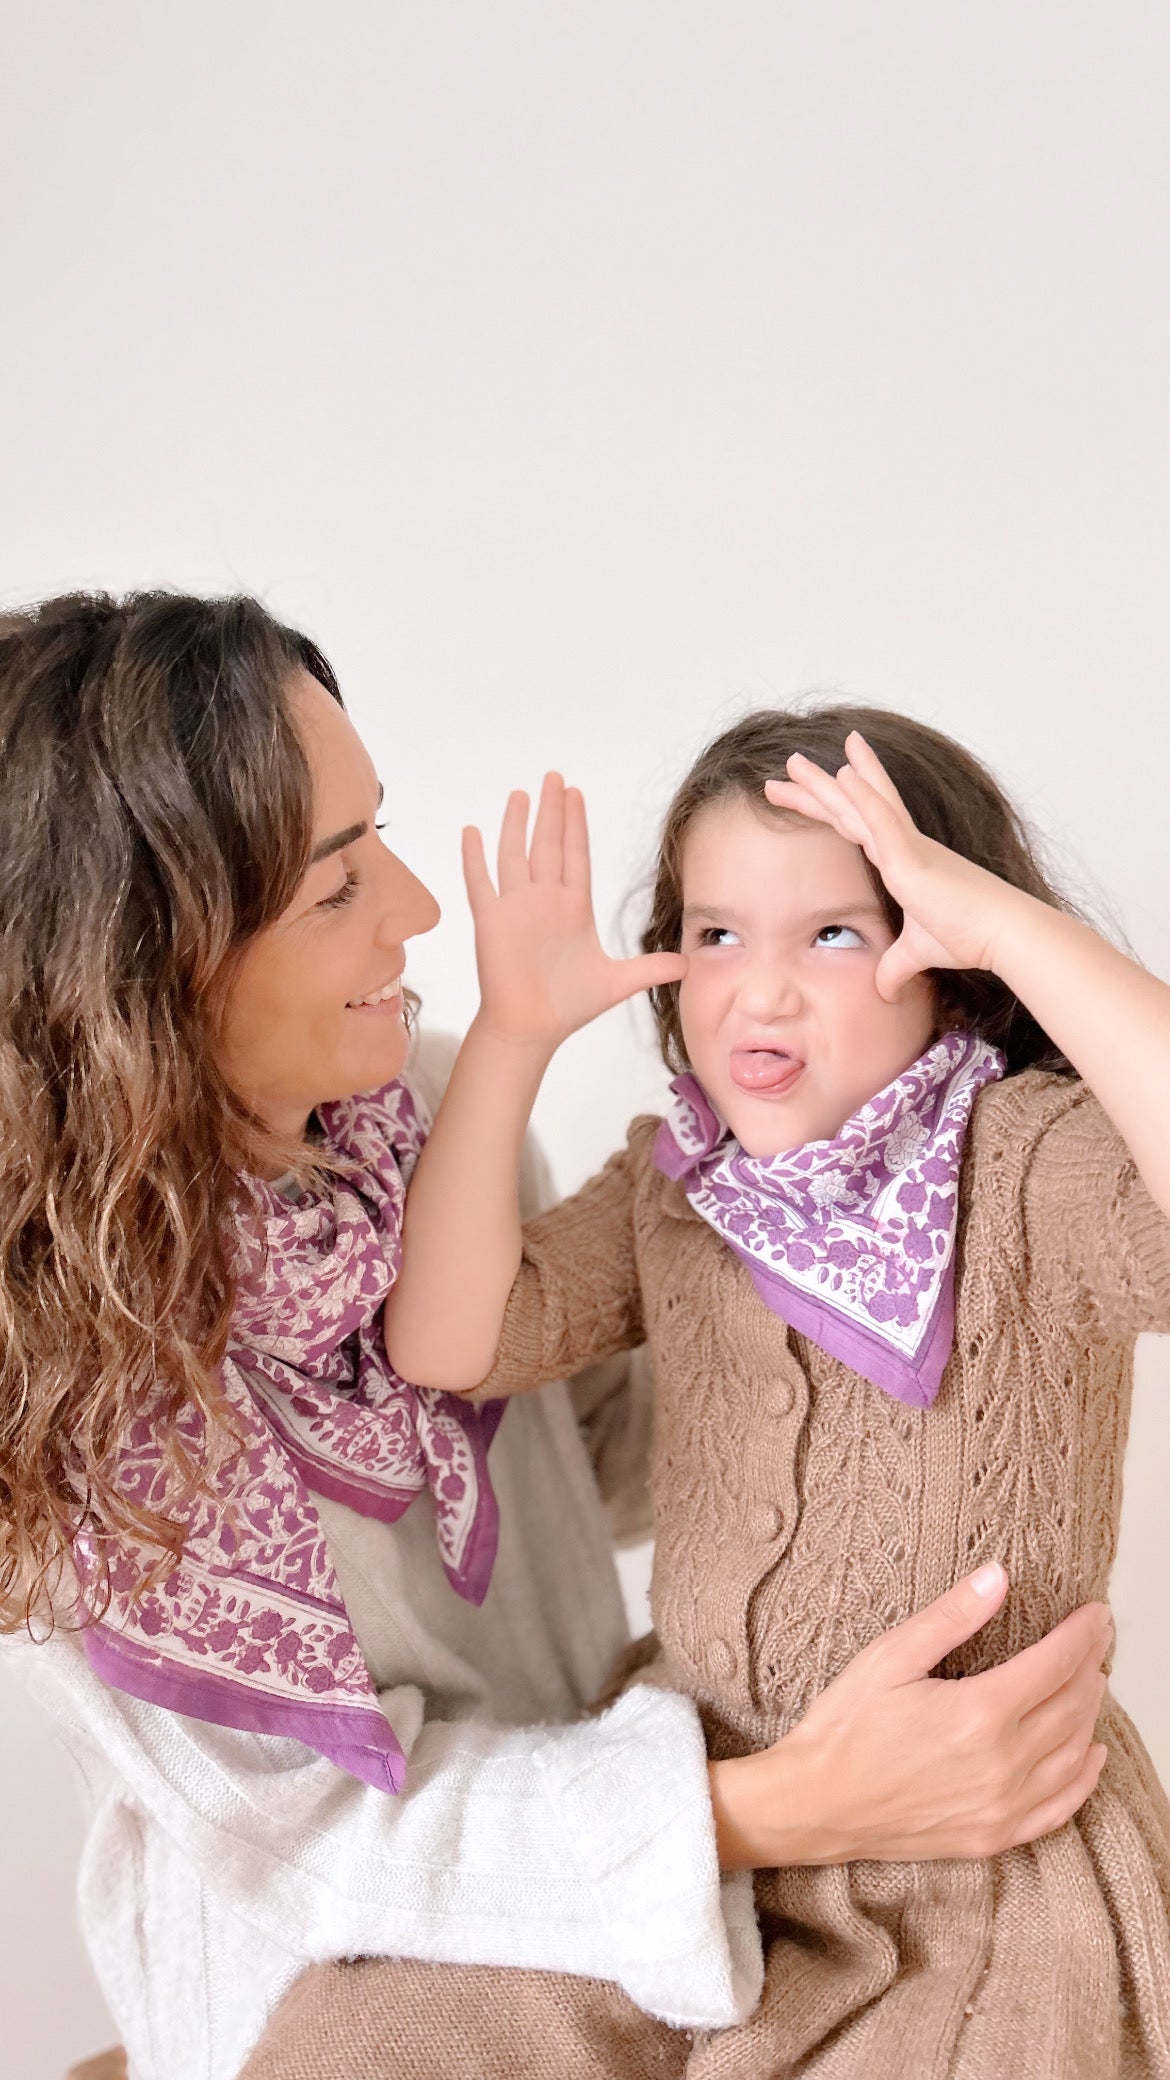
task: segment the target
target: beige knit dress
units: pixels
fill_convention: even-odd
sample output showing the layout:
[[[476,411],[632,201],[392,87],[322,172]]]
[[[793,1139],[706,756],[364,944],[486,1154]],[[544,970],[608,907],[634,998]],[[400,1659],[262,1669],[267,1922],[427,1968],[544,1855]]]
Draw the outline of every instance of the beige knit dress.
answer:
[[[962,1170],[955,1347],[934,1407],[918,1412],[888,1397],[768,1312],[743,1266],[650,1162],[656,1121],[635,1121],[627,1148],[573,1199],[530,1225],[489,1392],[517,1392],[648,1340],[659,1386],[651,1475],[657,1539],[651,1595],[661,1657],[653,1673],[697,1700],[713,1756],[736,1755],[775,1742],[858,1650],[988,1558],[1007,1564],[1013,1588],[1001,1615],[946,1667],[955,1676],[990,1666],[1040,1637],[1081,1602],[1106,1595],[1117,1532],[1135,1336],[1170,1327],[1170,1227],[1149,1199],[1119,1138],[1084,1085],[1031,1070],[984,1091],[975,1108]],[[748,2024],[696,2042],[644,2016],[596,1982],[385,1963],[331,1968],[299,1990],[298,2063],[255,2063],[255,2076],[324,2074],[311,2061],[328,2042],[350,2075],[539,2076],[684,2074],[691,2080],[1115,2080],[1166,2080],[1170,2073],[1170,1808],[1130,1721],[1107,1697],[1099,1730],[1111,1753],[1096,1793],[1059,1833],[986,1862],[868,1863],[759,1873],[756,1894],[767,1959],[764,1998]],[[425,2017],[430,2060],[409,2050]]]

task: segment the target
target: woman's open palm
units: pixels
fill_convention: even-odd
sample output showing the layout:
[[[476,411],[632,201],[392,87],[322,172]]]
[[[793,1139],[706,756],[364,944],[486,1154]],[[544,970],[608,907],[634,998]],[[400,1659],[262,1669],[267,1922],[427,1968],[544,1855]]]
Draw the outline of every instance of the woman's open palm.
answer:
[[[606,954],[598,938],[592,905],[589,844],[583,796],[555,773],[545,775],[531,838],[527,834],[529,799],[521,790],[510,795],[502,822],[498,855],[498,887],[491,882],[481,832],[471,826],[462,833],[464,874],[474,922],[483,1019],[505,1037],[555,1045],[606,1010],[639,991],[680,979],[686,968],[685,957],[664,952],[619,961]]]
[[[788,780],[768,780],[765,793],[775,805],[824,823],[861,848],[904,915],[902,933],[880,962],[874,979],[880,995],[892,1002],[909,979],[930,969],[994,969],[996,931],[1006,906],[1019,895],[998,877],[920,832],[877,756],[859,732],[852,732],[845,742],[847,762],[834,776],[800,753],[787,760]]]

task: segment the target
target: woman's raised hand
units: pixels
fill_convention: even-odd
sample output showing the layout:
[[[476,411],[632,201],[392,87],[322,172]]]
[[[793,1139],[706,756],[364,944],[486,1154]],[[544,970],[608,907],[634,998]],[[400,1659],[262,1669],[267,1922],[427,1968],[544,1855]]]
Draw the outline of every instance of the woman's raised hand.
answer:
[[[863,850],[904,915],[903,931],[879,963],[875,979],[880,995],[892,1002],[911,977],[930,969],[996,969],[996,939],[1002,921],[1012,906],[1030,900],[999,878],[928,837],[917,828],[877,755],[858,731],[846,738],[847,762],[834,776],[800,753],[787,760],[788,780],[769,780],[764,790],[771,803],[826,824]]]
[[[545,776],[531,838],[527,834],[529,798],[519,790],[509,797],[500,831],[497,887],[489,874],[481,833],[471,826],[462,833],[464,874],[474,921],[481,1002],[480,1022],[502,1037],[555,1047],[571,1033],[634,993],[679,979],[686,970],[685,956],[661,953],[620,960],[607,956],[598,939],[591,897],[589,844],[583,796],[554,772]]]

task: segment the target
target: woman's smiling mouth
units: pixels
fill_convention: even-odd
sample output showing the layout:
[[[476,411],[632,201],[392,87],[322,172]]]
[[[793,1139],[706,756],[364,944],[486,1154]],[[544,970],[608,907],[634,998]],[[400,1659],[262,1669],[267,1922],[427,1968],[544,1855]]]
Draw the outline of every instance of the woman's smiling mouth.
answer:
[[[401,973],[379,989],[362,998],[348,1002],[346,1008],[357,1011],[373,1013],[396,1013],[400,1007],[402,994],[401,983]]]

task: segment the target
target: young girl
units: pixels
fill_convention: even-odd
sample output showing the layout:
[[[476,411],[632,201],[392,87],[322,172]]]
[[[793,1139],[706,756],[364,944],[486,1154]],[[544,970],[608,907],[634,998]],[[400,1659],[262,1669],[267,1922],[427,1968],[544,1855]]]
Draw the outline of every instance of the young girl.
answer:
[[[647,1339],[657,1380],[653,1605],[659,1652],[650,1676],[698,1702],[712,1758],[735,1758],[790,1731],[850,1656],[959,1572],[994,1558],[1006,1561],[1014,1591],[996,1623],[944,1667],[963,1676],[1032,1641],[1082,1597],[1104,1595],[1114,1553],[1134,1338],[1170,1322],[1170,991],[1067,913],[1040,874],[1012,811],[987,773],[946,737],[896,715],[840,708],[749,716],[704,752],[668,810],[646,949],[677,951],[677,978],[653,992],[664,1054],[679,1074],[667,1120],[635,1120],[625,1150],[573,1199],[519,1233],[515,1152],[541,1072],[556,1044],[617,994],[592,926],[581,799],[548,780],[527,855],[523,798],[508,805],[494,893],[476,833],[466,840],[483,1000],[407,1202],[404,1269],[387,1305],[387,1342],[397,1370],[433,1385],[505,1396]],[[1170,1812],[1137,1735],[1112,1699],[1102,1698],[1103,1776],[1075,1821],[1047,1839],[969,1864],[864,1862],[827,1838],[807,1866],[760,1874],[755,1889],[767,1955],[764,1997],[753,2019],[653,2067],[733,2080],[789,2075],[1041,2080],[1170,2075]],[[716,1807],[724,1854],[734,1860],[739,1794],[728,1776]]]

